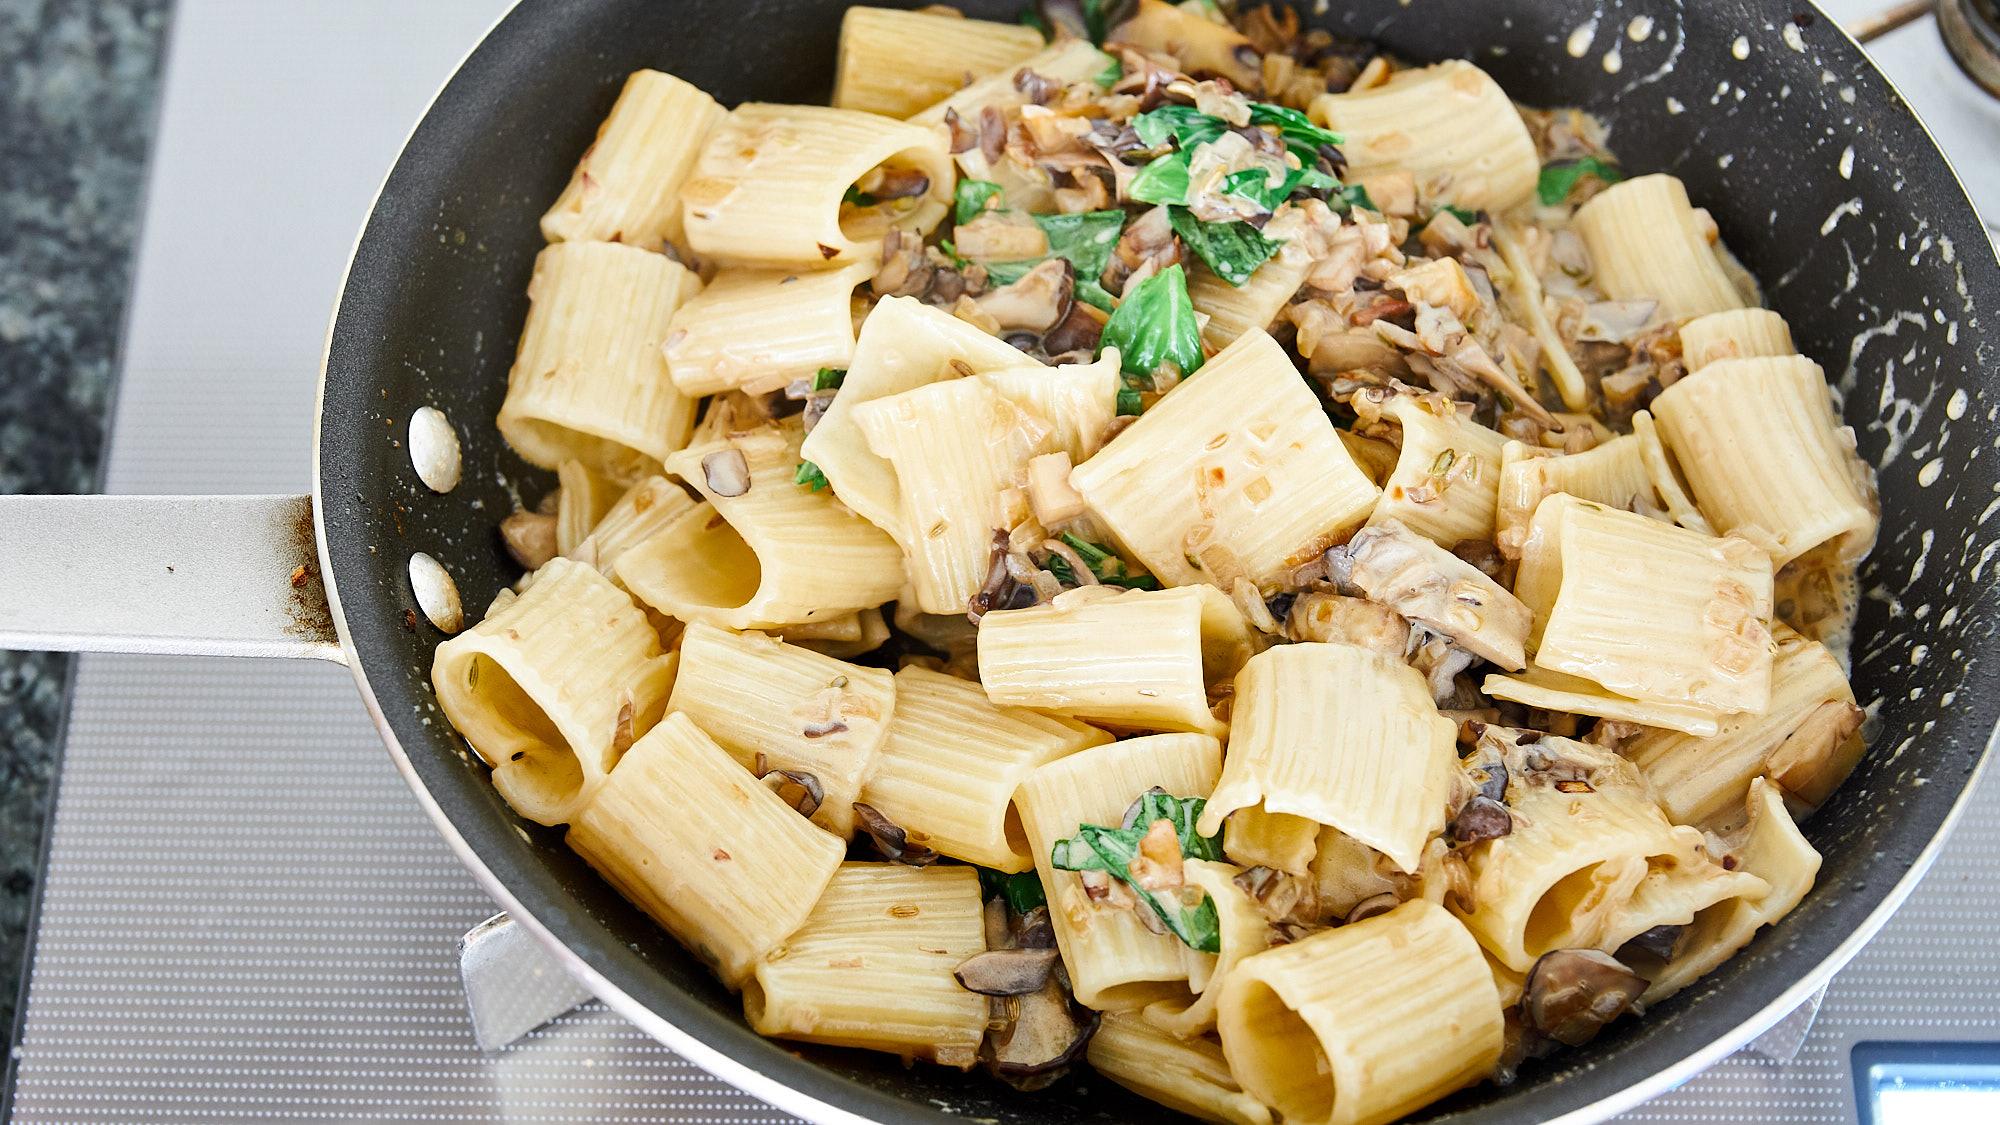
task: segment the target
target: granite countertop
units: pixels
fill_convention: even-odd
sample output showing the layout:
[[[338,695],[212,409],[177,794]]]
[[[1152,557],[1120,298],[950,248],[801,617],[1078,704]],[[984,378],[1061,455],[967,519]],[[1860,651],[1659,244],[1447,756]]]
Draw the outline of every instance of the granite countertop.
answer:
[[[171,0],[0,0],[0,115],[0,276],[0,493],[58,493],[95,491],[135,242]],[[0,652],[0,1026],[13,1042],[17,994],[37,887],[39,856],[59,748],[70,659],[57,654]]]

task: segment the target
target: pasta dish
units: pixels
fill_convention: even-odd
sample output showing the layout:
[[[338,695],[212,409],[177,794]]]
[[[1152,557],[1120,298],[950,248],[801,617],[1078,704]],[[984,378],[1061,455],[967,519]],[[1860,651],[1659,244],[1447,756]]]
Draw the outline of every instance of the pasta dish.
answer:
[[[551,209],[498,428],[560,487],[498,526],[524,576],[434,655],[437,699],[522,818],[566,830],[567,846],[741,995],[745,1020],[765,1036],[886,1052],[1036,1090],[1086,1066],[1174,1110],[1233,1125],[1386,1123],[1478,1081],[1502,1082],[1685,989],[1802,901],[1821,863],[1796,824],[1829,798],[1864,752],[1863,718],[1845,672],[1855,566],[1874,544],[1880,505],[1824,377],[1673,175],[1626,173],[1587,114],[1522,107],[1470,61],[1409,65],[1269,4],[1040,2],[1016,25],[936,9],[846,11],[831,105],[722,104],[668,73],[635,72]]]

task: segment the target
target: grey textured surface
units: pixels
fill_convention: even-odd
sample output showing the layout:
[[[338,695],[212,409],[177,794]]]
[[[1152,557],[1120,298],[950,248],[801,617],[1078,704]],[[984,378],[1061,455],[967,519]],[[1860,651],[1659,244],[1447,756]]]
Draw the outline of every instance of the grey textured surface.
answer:
[[[160,54],[171,0],[97,0],[91,3],[0,0],[0,258],[0,494],[89,491],[95,483],[154,114]],[[49,792],[69,658],[45,653],[0,652],[0,1033],[11,1035]]]
[[[781,1116],[711,1080],[596,1006],[564,1018],[504,1056],[478,1053],[458,988],[455,939],[492,908],[436,836],[381,750],[344,674],[333,668],[123,657],[82,659],[15,1111],[17,1122],[179,1120],[488,1120],[779,1121]],[[289,490],[305,487],[312,373],[342,260],[373,186],[429,91],[502,4],[497,0],[259,4],[252,0],[183,0],[109,479],[113,491]],[[1846,1046],[1858,1037],[2000,1037],[2000,925],[1991,906],[2000,887],[2000,781],[1989,779],[1954,845],[1899,917],[1836,983],[1800,1058],[1784,1064],[1738,1056],[1637,1112],[1629,1120],[1837,1122],[1847,1113]],[[283,239],[214,238],[219,206],[234,230],[279,231]]]

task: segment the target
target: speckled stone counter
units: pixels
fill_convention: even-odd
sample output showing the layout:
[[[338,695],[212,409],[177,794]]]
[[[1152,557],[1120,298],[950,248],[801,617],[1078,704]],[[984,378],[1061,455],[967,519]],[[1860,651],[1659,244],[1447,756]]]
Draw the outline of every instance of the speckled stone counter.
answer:
[[[0,0],[0,272],[0,493],[58,493],[94,490],[117,353],[171,0]],[[0,1026],[11,1038],[51,785],[56,769],[69,659],[55,654],[0,652]]]

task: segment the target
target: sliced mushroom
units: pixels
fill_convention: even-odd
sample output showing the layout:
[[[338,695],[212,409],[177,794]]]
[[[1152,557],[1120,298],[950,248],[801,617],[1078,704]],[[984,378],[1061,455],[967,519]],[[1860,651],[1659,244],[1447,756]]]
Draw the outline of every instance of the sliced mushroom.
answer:
[[[883,166],[874,170],[861,184],[862,190],[879,201],[885,201],[922,196],[930,190],[931,183],[929,175],[920,169],[900,166]]]
[[[1048,908],[1044,905],[1035,907],[1019,917],[1013,928],[1013,939],[1019,948],[1032,950],[1055,949],[1057,945]]]
[[[1512,833],[1512,816],[1502,804],[1484,795],[1472,797],[1453,819],[1449,827],[1451,838],[1461,844],[1470,844],[1500,838]]]
[[[1015,1017],[1007,1027],[990,1035],[985,1050],[990,1072],[1018,1089],[1028,1091],[1042,1089],[1059,1079],[1083,1052],[1101,1020],[1101,1014],[1074,1003],[1060,973],[1052,973],[1041,990],[1019,997]]]
[[[1543,955],[1533,966],[1525,982],[1521,1010],[1525,1025],[1571,1047],[1588,1042],[1599,1030],[1621,1016],[1645,990],[1649,982],[1610,955],[1593,949],[1559,949]]]
[[[1298,641],[1350,643],[1391,659],[1401,660],[1407,650],[1410,634],[1408,622],[1393,610],[1363,599],[1322,592],[1311,592],[1298,596],[1285,620],[1287,636]]]
[[[1809,714],[1776,748],[1765,761],[1769,778],[1803,803],[1815,807],[1823,803],[1854,768],[1866,743],[1856,735],[1866,714],[1861,709],[1843,700],[1828,700]]]
[[[555,516],[518,510],[500,523],[500,531],[508,553],[519,565],[530,571],[538,569],[558,554]]]
[[[1039,334],[1053,327],[1063,319],[1072,303],[1073,267],[1068,260],[1057,258],[1042,262],[1014,283],[990,290],[977,299],[978,306],[1005,330],[1024,330]]]
[[[1057,949],[1021,949],[986,951],[967,959],[954,970],[954,978],[967,990],[989,996],[1018,996],[1040,991],[1045,987],[1058,956]]]
[[[978,130],[968,127],[953,108],[947,108],[943,121],[950,134],[949,151],[955,156],[977,147],[979,140]]]
[[[1355,905],[1342,920],[1344,924],[1353,924],[1377,915],[1386,913],[1400,904],[1401,900],[1393,892],[1382,892],[1365,899]]]
[[[736,497],[744,495],[750,490],[751,482],[747,461],[742,451],[732,446],[705,455],[700,462],[705,482],[709,490],[719,497]]]
[[[769,770],[759,778],[802,816],[809,818],[817,812],[824,800],[824,788],[815,775],[807,772],[787,770]]]
[[[852,807],[863,830],[869,835],[878,851],[889,860],[912,866],[927,866],[940,858],[938,853],[920,843],[912,843],[906,831],[870,805],[856,801]]]
[[[1480,762],[1470,771],[1470,779],[1479,786],[1479,795],[1498,803],[1505,804],[1509,775],[1507,768],[1501,761]],[[1483,736],[1485,732],[1483,728],[1473,733],[1475,739]]]
[[[1644,957],[1651,957],[1662,963],[1672,961],[1679,938],[1686,927],[1676,924],[1667,924],[1653,927],[1630,939],[1619,950],[1617,956],[1622,959]]]
[[[1411,620],[1451,639],[1454,644],[1516,672],[1526,667],[1524,647],[1534,618],[1526,605],[1480,570],[1393,519],[1358,532],[1346,547],[1347,578],[1371,601],[1387,606]],[[1336,560],[1328,553],[1330,571]]]
[[[1174,57],[1190,75],[1214,74],[1222,76],[1243,91],[1258,91],[1261,87],[1261,55],[1249,38],[1228,24],[1220,23],[1161,0],[1140,0],[1132,17],[1114,25],[1105,42],[1128,44]]]
[[[1044,334],[1041,343],[1044,351],[1052,357],[1071,352],[1096,352],[1107,318],[1102,312],[1081,301],[1072,301],[1068,312],[1062,320]]]

